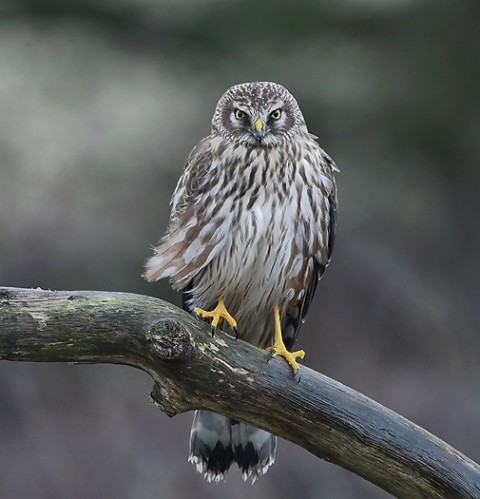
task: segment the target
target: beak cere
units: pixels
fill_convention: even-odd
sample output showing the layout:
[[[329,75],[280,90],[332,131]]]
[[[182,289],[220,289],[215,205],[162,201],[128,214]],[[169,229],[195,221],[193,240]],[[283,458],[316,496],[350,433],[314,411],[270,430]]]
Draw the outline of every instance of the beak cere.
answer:
[[[265,136],[266,132],[266,128],[265,123],[261,118],[257,118],[254,122],[254,130],[255,128],[254,136],[259,140],[260,140]]]

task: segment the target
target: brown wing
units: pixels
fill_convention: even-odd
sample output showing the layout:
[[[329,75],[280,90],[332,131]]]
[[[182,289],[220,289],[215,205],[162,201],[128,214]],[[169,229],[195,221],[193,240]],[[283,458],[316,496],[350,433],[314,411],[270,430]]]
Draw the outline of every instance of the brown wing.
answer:
[[[202,244],[198,237],[202,225],[196,221],[195,204],[199,197],[204,195],[207,187],[208,173],[212,163],[212,155],[209,136],[200,142],[192,151],[189,156],[171,200],[172,207],[169,227],[167,233],[155,250],[154,254],[147,262],[144,276],[147,280],[152,281],[171,276],[174,281],[178,281],[187,275],[191,266],[200,266],[203,255],[202,251],[197,252],[197,262],[186,261],[184,256],[187,248],[193,244]],[[186,283],[182,283],[179,287],[183,287]]]
[[[175,223],[179,217],[192,207],[198,196],[204,193],[203,187],[204,187],[208,171],[212,163],[212,153],[210,145],[210,137],[206,137],[199,142],[190,153],[188,157],[183,171],[171,199],[171,208],[170,224]]]
[[[283,337],[287,350],[291,349],[298,335],[300,328],[304,321],[307,313],[316,291],[318,283],[330,261],[333,250],[335,238],[336,214],[337,203],[336,202],[336,192],[335,183],[333,177],[333,171],[339,171],[332,159],[325,153],[323,153],[324,166],[325,172],[332,180],[333,189],[328,198],[327,235],[326,258],[322,259],[311,257],[313,260],[313,271],[307,288],[301,300],[298,301],[296,305],[287,312],[282,329]]]

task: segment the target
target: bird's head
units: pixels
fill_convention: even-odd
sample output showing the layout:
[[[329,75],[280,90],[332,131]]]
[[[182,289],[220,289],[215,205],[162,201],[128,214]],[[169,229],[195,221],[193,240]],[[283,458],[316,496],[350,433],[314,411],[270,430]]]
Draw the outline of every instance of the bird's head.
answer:
[[[212,130],[227,139],[246,144],[263,147],[270,147],[282,144],[302,128],[306,130],[304,118],[294,97],[281,85],[269,82],[255,82],[236,85],[227,90],[218,102],[212,122]]]

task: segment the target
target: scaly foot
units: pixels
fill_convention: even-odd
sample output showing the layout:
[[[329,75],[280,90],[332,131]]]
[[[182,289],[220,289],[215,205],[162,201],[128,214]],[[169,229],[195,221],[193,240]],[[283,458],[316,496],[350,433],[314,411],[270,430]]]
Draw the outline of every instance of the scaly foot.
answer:
[[[238,339],[238,332],[237,323],[227,310],[224,303],[224,298],[220,296],[217,306],[211,311],[206,311],[196,306],[193,311],[196,316],[204,318],[212,318],[211,325],[211,332],[214,337],[217,327],[221,320],[225,320],[229,324],[233,330],[237,339]]]
[[[305,354],[304,350],[300,350],[293,352],[289,352],[283,343],[279,345],[275,344],[272,346],[267,348],[266,350],[271,352],[270,357],[271,358],[278,356],[282,357],[289,363],[292,368],[294,374],[298,372],[299,365],[296,361],[296,358],[300,358],[303,359]]]
[[[275,329],[275,337],[273,346],[267,348],[266,350],[271,352],[270,357],[271,358],[278,356],[282,357],[291,365],[294,374],[296,374],[300,365],[296,362],[296,358],[304,359],[305,352],[301,350],[293,352],[289,352],[286,348],[283,340],[281,328],[279,311],[277,306],[274,307]]]

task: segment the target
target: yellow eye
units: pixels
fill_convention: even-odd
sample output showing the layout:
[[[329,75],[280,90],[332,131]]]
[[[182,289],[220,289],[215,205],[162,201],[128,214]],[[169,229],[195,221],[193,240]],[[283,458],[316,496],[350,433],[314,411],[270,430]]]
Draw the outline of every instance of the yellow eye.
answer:
[[[282,110],[281,109],[277,109],[273,111],[272,111],[270,115],[270,117],[274,120],[279,120],[282,114]]]
[[[236,119],[240,121],[244,120],[246,118],[246,114],[245,112],[238,109],[236,109],[234,113]]]

